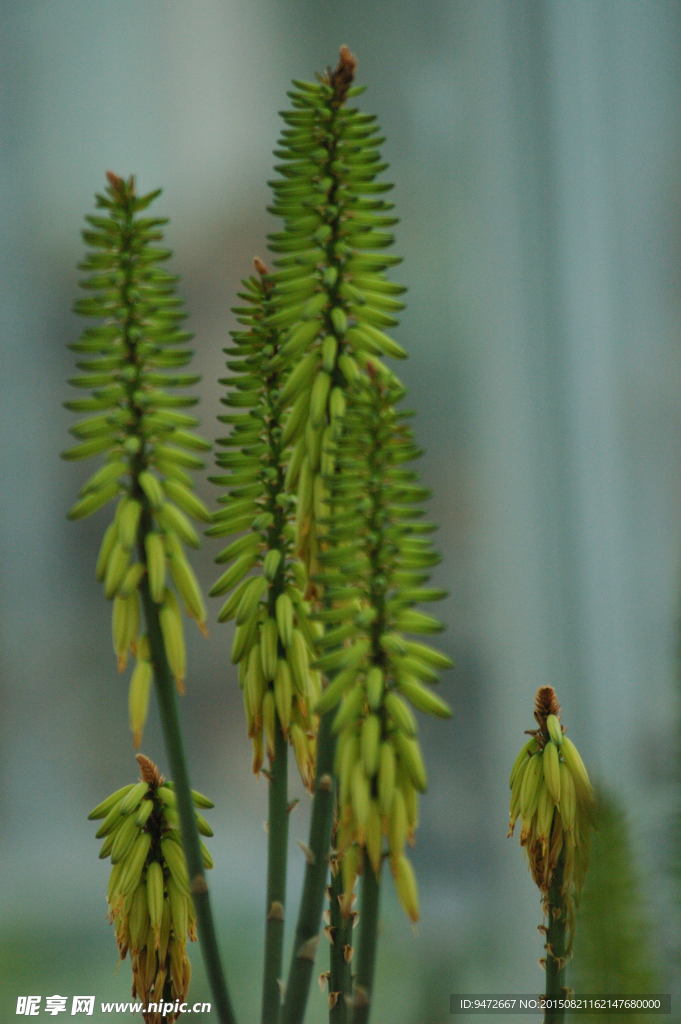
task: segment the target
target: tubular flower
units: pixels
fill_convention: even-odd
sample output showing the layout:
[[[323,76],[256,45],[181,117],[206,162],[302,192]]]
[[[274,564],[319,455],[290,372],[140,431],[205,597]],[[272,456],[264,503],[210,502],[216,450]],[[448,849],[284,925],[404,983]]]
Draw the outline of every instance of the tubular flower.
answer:
[[[269,236],[269,249],[275,254],[269,325],[280,332],[282,365],[287,371],[281,393],[282,403],[289,408],[282,438],[293,446],[286,481],[289,488],[297,487],[296,547],[312,575],[316,575],[321,537],[313,513],[313,496],[333,459],[334,445],[345,414],[347,390],[358,377],[366,375],[369,360],[376,374],[390,380],[394,375],[382,364],[380,356],[403,357],[406,352],[384,331],[398,323],[394,314],[404,306],[398,297],[405,289],[387,279],[384,272],[400,259],[382,252],[394,239],[387,229],[396,223],[391,203],[382,197],[392,186],[377,179],[387,165],[381,162],[379,129],[373,115],[363,114],[346,102],[364,90],[352,86],[356,61],[347,48],[342,46],[338,66],[315,83],[296,81],[290,95],[293,110],[281,113],[285,123],[275,155],[280,159],[272,186],[275,199],[270,211],[284,220],[282,230]]]
[[[229,437],[219,441],[218,465],[224,473],[211,479],[227,488],[208,534],[233,537],[216,560],[228,565],[210,591],[211,595],[229,594],[218,615],[220,621],[235,619],[236,625],[231,660],[238,665],[248,729],[253,745],[253,771],[260,771],[264,750],[273,758],[277,727],[291,741],[303,782],[311,787],[314,771],[316,720],[311,711],[321,692],[320,674],[310,666],[316,627],[308,620],[308,607],[302,595],[306,571],[293,552],[295,499],[286,492],[285,479],[291,451],[283,438],[281,393],[282,371],[278,330],[270,325],[271,288],[264,264],[256,260],[257,274],[244,282],[241,297],[247,305],[235,310],[244,329],[233,332],[226,365],[233,375],[220,382],[229,387],[222,403],[235,410],[218,418],[232,428]]]
[[[415,877],[404,852],[406,841],[413,842],[418,813],[418,794],[426,789],[426,773],[419,744],[414,709],[449,718],[451,709],[428,685],[437,681],[438,670],[452,666],[449,657],[429,645],[407,637],[412,634],[432,634],[442,630],[438,620],[414,607],[445,595],[426,586],[429,568],[438,561],[428,536],[433,527],[420,521],[420,504],[428,493],[418,484],[416,473],[405,465],[418,454],[403,414],[395,409],[403,391],[370,373],[366,381],[357,384],[349,402],[337,448],[337,471],[325,478],[316,499],[315,514],[324,526],[329,542],[321,552],[320,579],[327,607],[318,615],[326,627],[317,666],[331,678],[316,707],[320,713],[336,709],[332,727],[337,736],[336,773],[339,783],[337,842],[343,877],[345,908],[351,909],[353,883],[365,857],[378,877],[383,856],[388,854],[400,901],[413,921],[419,916]]]
[[[513,834],[518,817],[522,823],[520,842],[525,848],[531,873],[541,893],[546,910],[553,883],[558,878],[560,885],[560,901],[567,934],[566,953],[570,953],[574,929],[575,908],[582,888],[588,864],[590,833],[594,825],[595,809],[594,794],[586,768],[574,744],[564,732],[560,719],[560,707],[553,687],[539,687],[536,695],[534,716],[538,725],[520,751],[513,766],[510,777],[511,799],[510,803],[509,836]]]
[[[100,858],[110,856],[113,867],[110,876],[107,899],[121,959],[130,953],[133,975],[132,996],[144,1002],[175,1004],[186,1000],[192,969],[185,950],[187,939],[196,940],[196,925],[185,858],[178,834],[179,825],[174,790],[148,758],[136,755],[141,771],[141,781],[123,787],[104,800],[89,815],[89,819],[103,819],[96,836],[103,839]],[[180,1013],[162,1017],[161,1011],[144,1013],[146,1024],[173,1023]],[[197,826],[203,835],[213,835],[209,825],[197,809]],[[213,807],[212,802],[201,794],[192,792],[196,808]],[[201,843],[204,867],[212,868],[213,861],[207,849]]]
[[[193,491],[189,470],[204,466],[199,454],[211,447],[192,431],[199,421],[183,410],[197,400],[174,392],[197,383],[198,377],[181,372],[191,359],[190,334],[180,328],[185,315],[174,291],[176,278],[160,266],[171,253],[154,245],[163,238],[160,228],[167,220],[140,216],[160,192],[137,196],[133,177],[125,180],[109,172],[106,193],[96,197],[103,214],[86,218],[90,226],[82,235],[90,250],[80,267],[89,274],[80,284],[90,295],[76,302],[76,312],[99,321],[85,330],[79,341],[70,346],[78,355],[78,375],[69,381],[73,386],[90,391],[92,395],[65,403],[70,410],[87,415],[70,429],[78,443],[62,455],[71,461],[97,455],[103,462],[82,487],[68,517],[79,520],[113,501],[117,503],[113,520],[104,533],[95,571],[113,605],[112,634],[119,670],[124,670],[130,651],[138,657],[130,688],[131,726],[137,746],[142,738],[152,672],[141,627],[144,592],[158,605],[166,656],[180,692],[185,682],[185,651],[181,607],[204,628],[206,612],[199,585],[185,554],[184,545],[198,546],[199,537],[190,519],[207,520],[208,511]]]

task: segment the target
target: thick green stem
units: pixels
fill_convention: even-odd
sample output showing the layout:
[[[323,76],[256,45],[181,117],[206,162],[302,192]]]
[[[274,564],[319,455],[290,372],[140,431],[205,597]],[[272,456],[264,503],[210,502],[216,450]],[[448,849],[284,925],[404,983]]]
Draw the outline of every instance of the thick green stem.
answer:
[[[563,883],[564,856],[561,852],[552,880],[548,897],[548,919],[546,953],[546,987],[545,992],[547,999],[555,1000],[565,995],[566,931],[566,910],[561,892]],[[557,1024],[565,1019],[563,1009],[549,1007],[545,1009],[544,1024]]]
[[[288,746],[277,717],[275,728],[275,752],[270,762],[269,785],[268,857],[265,944],[262,998],[262,1024],[277,1024],[280,1015],[281,999],[280,983],[282,976],[288,835],[287,757]]]
[[[309,837],[309,849],[301,899],[282,1015],[282,1024],[299,1024],[303,1021],[311,980],[320,928],[326,882],[328,875],[328,861],[334,801],[333,764],[335,742],[331,729],[331,716],[325,714],[321,719],[318,737],[318,750],[315,786]]]
[[[160,626],[158,608],[152,599],[145,578],[141,586],[158,702],[168,758],[177,797],[182,839],[197,918],[197,928],[207,975],[214,1002],[214,1009],[220,1024],[236,1024],[221,962],[201,853],[177,704],[174,684],[168,664]]]
[[[353,1009],[352,1024],[367,1024],[372,1004],[378,928],[378,918],[380,887],[379,880],[365,852],[361,891],[357,964],[353,994]]]
[[[350,994],[351,984],[350,951],[352,939],[352,916],[344,914],[341,905],[343,885],[340,863],[331,879],[330,892],[330,921],[331,935],[329,993],[333,993],[335,1001],[329,1004],[329,1024],[348,1024],[348,1004],[346,998]]]

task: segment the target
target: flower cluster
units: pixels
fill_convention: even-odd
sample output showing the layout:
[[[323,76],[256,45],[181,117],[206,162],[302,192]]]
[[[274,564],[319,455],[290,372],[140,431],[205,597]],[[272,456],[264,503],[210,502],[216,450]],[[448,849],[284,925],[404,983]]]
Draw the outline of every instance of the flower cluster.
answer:
[[[147,757],[136,755],[142,775],[139,782],[126,785],[102,801],[89,815],[89,819],[103,819],[96,836],[104,839],[99,857],[110,857],[113,865],[108,886],[108,904],[121,958],[130,953],[133,973],[132,996],[147,1004],[184,1002],[192,971],[186,952],[187,939],[196,940],[195,918],[185,858],[178,834],[179,824],[174,789]],[[204,836],[214,834],[204,817],[196,810],[197,827]],[[213,807],[212,801],[195,791],[193,797],[196,808]],[[145,1013],[146,1024],[161,1024],[161,1013]],[[213,864],[210,854],[201,842],[204,867],[211,868]],[[172,1014],[166,1019],[171,1023],[180,1015]]]
[[[220,621],[233,619],[236,624],[231,655],[239,670],[247,723],[254,750],[253,770],[259,772],[265,750],[273,758],[277,727],[291,740],[303,782],[310,787],[314,774],[316,722],[311,711],[321,692],[321,678],[310,666],[315,634],[303,593],[305,568],[293,553],[295,499],[286,486],[291,454],[282,424],[282,378],[286,363],[282,364],[278,331],[270,325],[271,287],[264,265],[258,260],[255,275],[243,283],[242,299],[247,304],[236,310],[242,329],[234,331],[226,365],[232,375],[223,382],[229,387],[223,403],[232,410],[219,418],[231,427],[229,437],[219,440],[217,460],[221,473],[212,482],[227,488],[208,534],[233,537],[216,560],[229,564],[209,592],[215,596],[231,591],[217,616]]]
[[[441,632],[441,622],[417,608],[418,604],[442,598],[443,592],[426,586],[430,568],[439,560],[430,543],[431,525],[421,520],[421,503],[427,495],[408,463],[418,455],[404,413],[397,409],[402,390],[370,374],[366,383],[355,385],[337,448],[337,472],[325,479],[327,494],[326,516],[321,516],[329,542],[321,554],[320,583],[327,598],[327,609],[319,614],[326,627],[317,664],[331,679],[316,709],[324,712],[336,708],[332,726],[337,736],[336,761],[339,795],[338,851],[341,855],[346,907],[350,907],[355,875],[363,868],[365,851],[374,874],[379,875],[385,843],[401,904],[413,921],[418,918],[418,898],[411,865],[404,853],[405,842],[413,842],[418,815],[418,794],[426,788],[426,773],[417,736],[417,723],[412,708],[442,717],[451,715],[448,705],[431,689],[440,669],[452,667],[447,654],[409,636]]]
[[[191,360],[190,335],[180,327],[185,313],[175,293],[176,278],[160,266],[172,254],[157,245],[165,219],[140,216],[159,193],[137,196],[133,177],[125,180],[109,172],[106,193],[96,197],[103,214],[86,218],[90,226],[82,235],[90,250],[80,266],[89,274],[80,284],[90,294],[76,303],[76,312],[99,322],[84,331],[79,341],[70,346],[78,355],[78,375],[69,382],[92,395],[65,403],[71,411],[89,414],[70,429],[78,443],[63,454],[70,461],[98,455],[103,463],[83,485],[69,515],[73,520],[92,514],[111,501],[117,502],[114,517],[103,536],[95,570],[107,597],[113,601],[113,645],[120,670],[125,668],[130,651],[138,657],[130,688],[130,721],[137,746],[145,724],[152,676],[148,642],[141,627],[145,599],[158,606],[166,656],[180,691],[184,685],[186,661],[181,607],[204,628],[206,612],[199,585],[185,554],[184,545],[199,546],[199,537],[190,519],[208,520],[209,513],[194,491],[189,471],[203,467],[200,455],[211,446],[192,431],[199,421],[184,410],[197,400],[176,392],[198,382],[198,377],[181,372]]]
[[[555,879],[559,880],[560,898],[570,939],[574,929],[574,911],[583,883],[588,863],[590,836],[594,821],[594,795],[586,768],[575,745],[565,733],[559,717],[560,709],[553,687],[543,686],[536,692],[534,716],[538,726],[517,756],[510,777],[511,798],[510,805],[509,836],[513,834],[518,817],[522,823],[520,841],[526,851],[530,870],[547,906],[550,892]]]

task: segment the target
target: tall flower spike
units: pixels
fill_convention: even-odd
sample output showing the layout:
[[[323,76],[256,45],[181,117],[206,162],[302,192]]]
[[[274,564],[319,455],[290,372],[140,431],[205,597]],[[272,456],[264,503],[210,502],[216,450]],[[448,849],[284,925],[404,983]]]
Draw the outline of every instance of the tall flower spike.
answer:
[[[541,893],[550,926],[557,921],[563,926],[563,957],[570,957],[574,935],[575,907],[581,891],[588,864],[590,833],[594,825],[595,809],[594,795],[586,768],[574,744],[564,732],[560,719],[560,707],[553,687],[543,686],[536,693],[534,716],[538,726],[519,752],[510,775],[511,798],[510,803],[509,836],[513,834],[518,817],[522,823],[520,842],[525,848],[531,873]],[[557,897],[559,905],[548,910]]]
[[[70,461],[98,455],[103,463],[81,488],[80,496],[69,512],[70,519],[82,518],[115,500],[115,515],[102,540],[95,573],[113,604],[113,644],[120,671],[125,668],[130,651],[138,657],[130,684],[130,722],[136,745],[140,742],[146,718],[152,675],[148,645],[141,628],[141,587],[146,585],[159,609],[162,635],[170,667],[182,692],[185,674],[185,651],[181,607],[204,628],[206,613],[202,594],[183,547],[200,543],[191,519],[208,520],[208,511],[194,492],[189,471],[204,466],[199,454],[211,447],[192,431],[199,420],[182,410],[195,404],[196,399],[174,392],[196,383],[199,377],[181,372],[191,359],[190,334],[180,328],[185,314],[174,290],[176,279],[159,265],[170,257],[169,250],[157,247],[165,219],[140,216],[160,192],[137,196],[133,177],[124,180],[109,171],[107,191],[96,198],[103,215],[86,217],[90,227],[82,233],[90,250],[80,267],[89,274],[80,284],[91,294],[75,303],[76,312],[96,320],[71,347],[79,355],[78,374],[69,383],[92,392],[90,396],[65,403],[70,410],[88,415],[70,429],[78,443],[62,455]]]
[[[320,674],[310,667],[315,633],[301,589],[305,579],[304,566],[293,556],[294,500],[284,489],[290,450],[282,436],[280,339],[277,329],[270,324],[271,288],[264,264],[256,260],[256,274],[244,282],[240,298],[247,304],[235,310],[244,329],[232,332],[233,344],[226,350],[231,376],[221,381],[229,390],[221,402],[234,411],[218,418],[232,428],[229,437],[219,440],[218,466],[224,472],[211,480],[227,488],[208,534],[233,537],[216,560],[228,566],[209,592],[213,595],[229,594],[218,615],[220,621],[235,619],[236,625],[231,658],[238,665],[248,729],[254,747],[253,770],[259,772],[265,751],[273,758],[277,728],[292,742],[302,780],[310,787],[314,772],[316,720],[311,711],[321,692]]]
[[[397,324],[395,313],[404,307],[398,297],[405,289],[387,279],[384,272],[400,259],[382,252],[394,239],[387,229],[396,223],[391,204],[382,197],[392,186],[377,179],[387,165],[382,163],[378,148],[382,141],[373,115],[363,114],[346,102],[364,90],[352,85],[356,61],[347,48],[342,46],[338,66],[315,83],[295,82],[290,95],[293,109],[282,113],[285,124],[275,154],[280,160],[272,186],[275,199],[270,211],[283,219],[283,229],[269,236],[269,249],[276,255],[269,323],[282,333],[281,360],[288,375],[281,393],[282,403],[291,407],[284,429],[284,440],[293,444],[286,482],[288,488],[298,487],[296,548],[313,575],[317,571],[320,540],[312,506],[314,493],[333,458],[333,446],[344,416],[347,389],[372,361],[375,373],[387,380],[395,379],[380,357],[403,357],[406,353],[384,330]]]
[[[171,1007],[186,1000],[192,969],[186,953],[186,939],[196,940],[196,924],[185,859],[178,833],[178,818],[174,790],[148,758],[138,754],[141,776],[139,782],[122,787],[99,804],[89,815],[89,819],[103,819],[96,836],[104,839],[99,858],[111,857],[112,866],[107,899],[121,959],[130,953],[133,975],[132,996],[146,1004],[155,1003],[159,1009],[142,1013],[147,1024],[171,1024],[181,1015],[171,1009],[168,1016],[161,1012],[162,1003]],[[198,809],[214,805],[200,793],[193,792],[197,825],[203,835],[213,835],[212,830]],[[203,862],[206,869],[214,866],[210,854],[202,843]]]
[[[406,463],[418,455],[404,413],[395,409],[403,390],[371,374],[354,388],[337,445],[337,472],[323,480],[328,494],[319,496],[316,514],[326,529],[329,543],[321,553],[320,579],[328,606],[320,615],[328,629],[321,642],[324,652],[316,663],[331,679],[316,708],[323,713],[336,707],[333,728],[337,735],[336,772],[339,783],[338,851],[342,861],[345,906],[349,913],[355,878],[365,857],[377,877],[387,852],[401,903],[412,921],[419,917],[415,878],[404,852],[406,841],[413,841],[418,811],[418,793],[426,789],[426,773],[416,733],[418,728],[411,707],[442,717],[450,717],[450,707],[427,685],[437,681],[438,670],[452,666],[449,657],[427,644],[408,638],[408,634],[432,634],[442,630],[438,620],[415,608],[417,604],[441,598],[444,592],[425,587],[429,570],[438,560],[428,536],[433,527],[421,521],[420,503],[428,495]],[[325,511],[325,503],[334,510],[331,518]]]

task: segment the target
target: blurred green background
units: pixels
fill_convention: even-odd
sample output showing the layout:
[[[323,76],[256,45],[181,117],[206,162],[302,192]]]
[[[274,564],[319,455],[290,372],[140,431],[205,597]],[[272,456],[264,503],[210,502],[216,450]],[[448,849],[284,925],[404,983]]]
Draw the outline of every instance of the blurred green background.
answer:
[[[126,721],[127,677],[117,675],[110,645],[110,611],[92,572],[106,513],[73,526],[64,517],[89,467],[59,462],[72,418],[62,407],[75,360],[65,347],[83,328],[69,309],[78,292],[79,231],[107,170],[136,175],[140,190],[165,189],[155,209],[173,219],[167,233],[196,340],[204,434],[216,436],[223,357],[238,282],[265,248],[272,156],[288,83],[334,63],[341,42],[358,54],[363,109],[379,115],[398,213],[397,250],[406,258],[394,277],[409,286],[408,306],[396,335],[411,355],[400,371],[408,389],[443,560],[434,576],[452,595],[438,611],[448,624],[443,644],[457,661],[440,686],[456,712],[451,722],[423,721],[422,734],[430,778],[414,860],[421,886],[423,920],[413,932],[386,885],[374,1024],[444,1024],[454,992],[534,992],[542,988],[539,902],[516,841],[506,839],[508,769],[532,721],[533,694],[540,683],[556,686],[568,728],[596,779],[608,787],[624,809],[662,991],[679,994],[679,835],[679,719],[677,643],[681,582],[681,121],[681,2],[618,0],[345,0],[5,0],[2,9],[1,303],[3,368],[0,665],[2,693],[0,1016],[11,1019],[19,994],[128,996],[129,967],[119,966],[105,911],[106,865],[98,860],[89,808],[137,773]],[[252,777],[238,689],[228,658],[230,631],[213,623],[208,641],[192,636],[188,694],[182,705],[194,785],[215,798],[212,884],[221,938],[241,1022],[256,1020],[263,909],[265,782]],[[304,793],[292,822],[290,924],[304,858],[294,841],[306,838],[308,801]],[[153,712],[142,750],[167,767],[157,719]],[[202,581],[212,582],[217,545],[206,542],[198,561]],[[209,998],[197,951],[192,998]],[[325,998],[315,990],[307,1020],[323,1021]]]

